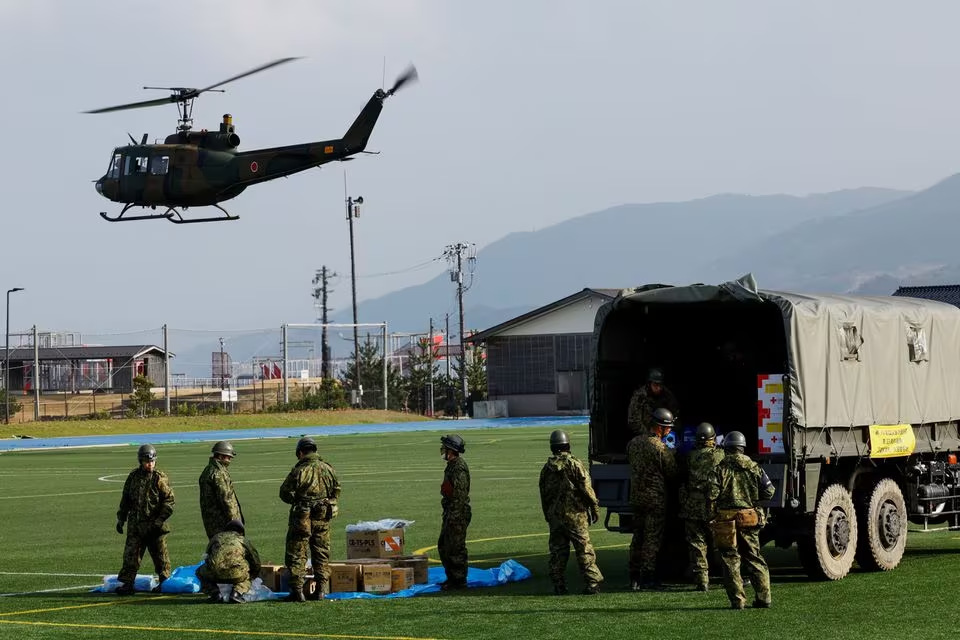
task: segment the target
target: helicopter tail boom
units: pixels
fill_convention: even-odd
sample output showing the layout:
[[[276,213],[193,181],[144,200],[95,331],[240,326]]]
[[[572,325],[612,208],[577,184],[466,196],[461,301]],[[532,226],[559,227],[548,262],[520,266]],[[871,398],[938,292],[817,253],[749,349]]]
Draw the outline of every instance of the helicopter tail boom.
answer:
[[[369,100],[343,137],[342,141],[344,146],[345,155],[362,152],[365,148],[383,108],[383,101],[387,95],[381,90],[377,90]]]

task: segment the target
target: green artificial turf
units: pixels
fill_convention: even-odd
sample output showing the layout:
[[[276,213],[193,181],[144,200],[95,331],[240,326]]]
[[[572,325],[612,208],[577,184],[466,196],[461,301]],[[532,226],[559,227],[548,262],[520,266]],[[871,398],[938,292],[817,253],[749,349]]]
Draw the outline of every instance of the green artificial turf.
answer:
[[[141,594],[128,598],[90,593],[86,587],[119,570],[123,540],[113,529],[123,479],[136,464],[136,448],[121,447],[0,454],[0,594],[0,604],[0,638],[474,638],[516,640],[520,638],[783,638],[952,637],[951,616],[960,587],[960,536],[957,532],[911,533],[904,562],[892,573],[853,572],[840,582],[810,582],[801,574],[794,550],[764,549],[772,567],[774,607],[769,610],[730,611],[720,585],[703,595],[678,584],[663,593],[625,591],[628,536],[596,529],[592,536],[606,581],[601,595],[554,597],[546,573],[547,530],[539,506],[537,477],[548,452],[549,427],[465,431],[472,482],[473,521],[467,536],[472,566],[492,567],[511,557],[531,569],[534,578],[517,584],[404,599],[207,605],[202,595],[164,596]],[[364,520],[398,517],[416,521],[407,531],[406,553],[426,549],[433,559],[440,518],[439,489],[444,464],[439,455],[439,432],[322,437],[319,452],[338,469],[343,487],[340,517],[334,521],[333,558],[345,557],[345,524]],[[295,462],[293,438],[235,442],[238,453],[231,469],[251,537],[265,563],[282,564],[287,508],[277,497],[280,482]],[[173,566],[198,563],[205,543],[198,507],[197,479],[209,456],[209,443],[160,446],[158,464],[171,477],[177,501],[168,539]],[[585,458],[586,426],[570,427],[575,454]],[[574,594],[580,586],[572,553],[568,581]],[[151,573],[152,565],[147,557],[140,573]]]

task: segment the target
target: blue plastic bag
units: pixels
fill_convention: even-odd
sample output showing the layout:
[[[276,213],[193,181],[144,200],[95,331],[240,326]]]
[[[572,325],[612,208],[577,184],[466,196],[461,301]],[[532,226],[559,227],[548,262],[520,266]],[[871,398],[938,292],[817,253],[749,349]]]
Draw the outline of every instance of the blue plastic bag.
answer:
[[[158,584],[158,579],[152,575],[139,574],[135,576],[134,585],[134,591],[149,592]],[[121,585],[117,574],[104,576],[102,585],[91,590],[91,592],[106,593],[113,593]]]
[[[161,586],[161,592],[171,594],[198,593],[200,590],[200,582],[196,575],[196,570],[204,563],[202,561],[195,565],[177,567],[172,571],[171,575]]]

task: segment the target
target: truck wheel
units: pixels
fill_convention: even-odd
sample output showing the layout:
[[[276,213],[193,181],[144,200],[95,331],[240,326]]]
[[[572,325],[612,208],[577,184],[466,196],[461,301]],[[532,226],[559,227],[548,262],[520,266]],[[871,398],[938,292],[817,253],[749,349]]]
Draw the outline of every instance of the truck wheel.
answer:
[[[814,517],[812,542],[815,553],[815,562],[810,562],[811,577],[840,580],[849,572],[856,554],[858,534],[857,518],[851,494],[842,484],[831,484],[819,497]]]
[[[904,499],[899,485],[891,478],[883,478],[864,493],[862,501],[858,503],[858,513],[860,534],[856,557],[857,561],[862,569],[874,571],[878,570],[887,571],[894,569],[900,562],[903,556],[907,534],[907,513]]]

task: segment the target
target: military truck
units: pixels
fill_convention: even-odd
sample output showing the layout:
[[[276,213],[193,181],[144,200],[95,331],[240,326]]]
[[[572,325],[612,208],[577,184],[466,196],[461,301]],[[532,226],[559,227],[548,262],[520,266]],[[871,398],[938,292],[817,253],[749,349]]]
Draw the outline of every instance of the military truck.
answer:
[[[864,570],[893,570],[903,558],[908,521],[923,526],[960,524],[960,466],[956,463],[960,444],[960,308],[915,298],[815,295],[759,290],[750,274],[739,280],[718,285],[667,286],[651,285],[624,291],[597,311],[594,334],[594,359],[590,382],[590,474],[610,531],[632,531],[629,497],[630,472],[624,451],[631,435],[626,423],[628,401],[651,367],[661,368],[680,405],[679,444],[701,420],[712,423],[720,434],[737,429],[746,435],[749,455],[761,464],[776,486],[776,495],[767,504],[771,516],[762,538],[784,548],[796,544],[802,565],[810,576],[836,580],[845,577],[855,561]]]

